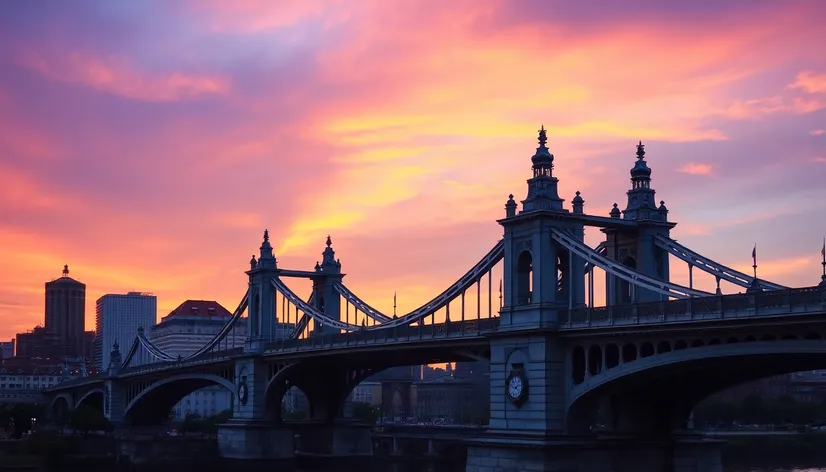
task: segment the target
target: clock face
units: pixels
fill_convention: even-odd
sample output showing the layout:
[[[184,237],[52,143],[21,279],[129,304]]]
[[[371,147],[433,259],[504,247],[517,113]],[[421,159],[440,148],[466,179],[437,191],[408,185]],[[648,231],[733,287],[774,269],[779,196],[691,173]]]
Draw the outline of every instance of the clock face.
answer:
[[[506,382],[506,394],[510,401],[514,403],[518,408],[524,403],[527,398],[527,380],[525,377],[523,372],[519,371],[511,373]]]
[[[523,384],[521,378],[517,376],[512,376],[508,384],[508,395],[513,399],[517,399],[522,395],[523,389]]]
[[[247,388],[246,383],[243,383],[239,386],[238,391],[238,395],[239,399],[242,404],[246,404],[247,396]]]

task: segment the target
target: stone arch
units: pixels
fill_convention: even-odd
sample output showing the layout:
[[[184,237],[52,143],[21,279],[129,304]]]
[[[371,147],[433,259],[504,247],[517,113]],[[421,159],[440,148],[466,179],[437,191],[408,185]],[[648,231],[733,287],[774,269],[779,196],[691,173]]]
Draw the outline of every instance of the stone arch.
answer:
[[[641,345],[640,350],[640,358],[644,358],[652,356],[655,352],[655,348],[651,342],[645,342]]]
[[[610,369],[618,366],[620,359],[620,354],[619,347],[615,344],[608,344],[605,348],[605,364],[606,369]]]
[[[71,410],[71,406],[69,401],[65,395],[57,395],[52,402],[50,410],[50,415],[51,419],[59,424],[65,424],[68,420]]]
[[[223,386],[235,396],[235,385],[230,381],[220,376],[209,374],[180,374],[157,381],[142,391],[131,400],[124,410],[124,419],[127,424],[136,425],[150,425],[163,424],[169,417],[169,413],[176,404],[187,395],[202,388],[217,385]]]
[[[705,343],[702,339],[696,339],[691,343],[691,347],[694,348],[702,347],[706,344]]]
[[[677,428],[684,427],[690,413],[696,404],[711,394],[742,383],[775,375],[805,370],[826,369],[826,344],[818,340],[783,340],[775,341],[710,345],[652,356],[604,373],[572,388],[568,402],[567,427],[572,433],[580,427],[584,412],[594,410],[608,398],[612,399],[611,404],[626,404],[635,414],[635,418],[645,417],[649,420],[640,422],[641,427],[660,427]]]
[[[532,253],[526,249],[521,252],[517,258],[516,271],[516,305],[525,305],[531,303],[533,284],[533,262]]]
[[[626,363],[634,361],[638,358],[637,346],[632,343],[625,343],[622,348],[622,359],[623,363]]]
[[[83,395],[77,402],[75,408],[85,405],[96,409],[104,413],[104,393],[103,389],[96,389],[88,392]]]
[[[599,345],[593,344],[595,345],[591,345],[588,351],[588,365],[589,373],[591,376],[599,374],[603,369],[603,360],[602,349]]]
[[[708,345],[716,345],[721,344],[721,340],[718,338],[712,338],[708,343]]]
[[[675,351],[683,350],[688,348],[688,343],[684,340],[679,340],[675,343],[673,351],[674,350]]]
[[[672,351],[671,344],[667,341],[662,341],[657,344],[657,347],[656,352],[659,354]]]

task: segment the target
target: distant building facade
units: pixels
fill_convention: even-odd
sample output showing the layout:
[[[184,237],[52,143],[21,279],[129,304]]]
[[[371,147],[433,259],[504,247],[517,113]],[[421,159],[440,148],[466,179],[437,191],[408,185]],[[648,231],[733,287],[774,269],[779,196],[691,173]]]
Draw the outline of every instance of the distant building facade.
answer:
[[[96,303],[96,326],[94,342],[95,367],[99,372],[108,368],[110,354],[115,341],[119,344],[121,352],[128,352],[134,341],[138,328],[149,329],[156,324],[157,316],[157,298],[152,294],[137,292],[130,292],[126,294],[107,294],[98,299]]]
[[[147,335],[155,346],[164,352],[185,357],[195,352],[209,342],[217,335],[233,315],[218,302],[201,300],[187,300],[161,319],[161,321],[148,329]],[[225,347],[230,348],[243,346],[246,338],[247,330],[247,322],[237,322],[225,340],[221,342],[221,348]]]
[[[12,338],[10,341],[0,342],[0,359],[6,359],[14,357],[15,353],[15,348],[16,340]]]
[[[47,332],[45,327],[37,326],[30,331],[16,334],[16,356],[27,358],[49,358],[55,355],[55,347],[58,343],[57,336],[53,333]]]
[[[52,355],[58,357],[81,357],[83,353],[83,347],[85,326],[85,307],[86,285],[70,277],[68,265],[65,265],[61,277],[45,284],[45,330],[54,336],[55,342]]]

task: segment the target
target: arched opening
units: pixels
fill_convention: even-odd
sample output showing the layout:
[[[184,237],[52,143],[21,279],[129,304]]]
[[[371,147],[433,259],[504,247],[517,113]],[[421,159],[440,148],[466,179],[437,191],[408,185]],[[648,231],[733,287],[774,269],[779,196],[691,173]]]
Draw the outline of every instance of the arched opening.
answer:
[[[706,343],[700,339],[695,339],[691,344],[691,346],[692,348],[701,347]]]
[[[190,394],[207,387],[220,386],[234,396],[235,386],[228,380],[215,375],[192,375],[175,376],[159,381],[138,394],[131,401],[126,407],[124,415],[124,422],[131,426],[144,426],[169,424],[175,420],[174,416],[173,407]]]
[[[687,349],[688,347],[687,342],[684,340],[680,340],[675,343],[674,348],[675,351]]]
[[[585,378],[585,352],[582,346],[575,346],[572,351],[572,380],[575,385],[583,382]]]
[[[618,366],[619,364],[620,355],[618,346],[615,344],[610,344],[606,346],[606,368],[610,369]]]
[[[774,341],[777,339],[776,336],[770,334],[766,334],[766,335],[761,336],[760,341]]]
[[[569,297],[568,291],[570,286],[570,282],[571,278],[569,273],[570,263],[570,255],[568,251],[560,247],[556,247],[557,257],[556,268],[557,280],[557,284],[556,288],[557,292],[557,300],[562,300],[567,301]]]
[[[62,426],[68,424],[70,412],[70,407],[68,401],[65,397],[60,396],[54,400],[51,406],[50,417],[57,425]]]
[[[311,406],[309,400],[304,392],[296,386],[290,386],[283,395],[280,400],[280,413],[282,421],[299,421],[309,419],[311,414]]]
[[[104,392],[96,390],[91,392],[90,392],[81,398],[76,407],[77,408],[84,406],[94,409],[102,413],[104,412]]]
[[[640,358],[644,358],[652,356],[655,352],[655,350],[653,344],[649,342],[644,342],[640,348]]]
[[[672,351],[670,343],[666,341],[662,341],[658,343],[657,348],[657,354],[664,353]]]
[[[617,293],[616,296],[618,304],[628,304],[636,302],[636,296],[635,292],[636,288],[633,284],[621,279],[616,278]],[[636,260],[630,256],[626,256],[622,261],[623,265],[633,270],[636,270]]]
[[[589,413],[599,409],[604,416],[598,420],[612,430],[640,434],[666,434],[689,427],[688,420],[695,408],[694,425],[699,428],[707,412],[699,413],[698,403],[713,394],[748,382],[794,372],[826,369],[826,347],[817,340],[789,340],[773,342],[762,342],[757,345],[742,343],[711,345],[658,357],[660,362],[634,364],[627,369],[610,371],[596,379],[597,383],[584,385],[573,391],[572,403],[567,415],[567,427],[569,432],[587,431]],[[803,410],[809,413],[800,420],[811,421],[810,410]],[[748,418],[739,422],[745,424],[758,424]],[[724,408],[716,408],[717,412],[727,413]],[[606,409],[600,409],[601,405],[611,405]],[[743,400],[731,401],[734,406]],[[743,408],[728,408],[739,412]]]
[[[636,345],[632,343],[626,343],[622,349],[622,357],[623,363],[631,362],[637,359],[638,354]]]
[[[588,357],[588,362],[589,372],[591,376],[599,374],[602,370],[602,349],[597,345],[593,345],[589,348]]]
[[[712,338],[708,343],[708,345],[717,345],[721,344],[721,343],[720,339],[716,338]]]
[[[516,305],[526,305],[531,303],[533,283],[533,275],[532,256],[529,250],[524,250],[519,255],[517,260],[516,301]]]

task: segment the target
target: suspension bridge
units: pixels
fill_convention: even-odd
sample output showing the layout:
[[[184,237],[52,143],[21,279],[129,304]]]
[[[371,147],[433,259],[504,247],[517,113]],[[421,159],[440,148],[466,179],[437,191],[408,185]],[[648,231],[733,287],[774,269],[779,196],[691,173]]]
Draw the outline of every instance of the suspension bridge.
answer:
[[[819,284],[801,288],[787,287],[737,270],[707,258],[673,239],[664,201],[657,203],[643,144],[638,144],[624,211],[616,203],[605,216],[587,214],[579,191],[567,206],[560,194],[544,126],[533,156],[527,194],[520,206],[511,194],[505,204],[502,238],[465,274],[426,304],[400,316],[380,312],[347,286],[330,237],[314,270],[291,270],[279,266],[266,230],[257,257],[249,261],[249,286],[223,329],[208,343],[188,357],[173,356],[154,345],[141,329],[124,354],[114,345],[111,364],[106,372],[62,383],[50,390],[55,415],[86,403],[100,408],[115,425],[161,424],[173,406],[186,395],[205,386],[222,385],[234,394],[234,418],[221,428],[220,447],[225,457],[266,458],[290,456],[294,429],[281,420],[281,398],[290,387],[300,388],[308,398],[313,426],[300,426],[303,449],[326,454],[355,454],[366,449],[360,435],[339,421],[346,396],[365,378],[391,367],[461,361],[490,362],[490,420],[488,428],[468,450],[468,471],[483,471],[497,461],[528,471],[577,462],[579,470],[605,470],[626,462],[646,471],[648,466],[628,457],[645,445],[647,460],[679,470],[720,471],[717,444],[686,432],[690,413],[696,403],[715,392],[738,383],[782,373],[826,367],[826,259]],[[670,281],[672,261],[686,264],[689,273],[687,286]],[[694,285],[694,270],[708,273],[717,283],[712,292]],[[246,323],[248,337],[242,346],[228,345],[236,323]],[[291,279],[309,279],[312,292],[306,300],[289,287]],[[605,239],[594,248],[585,243],[585,227],[599,228]],[[634,439],[635,446],[618,446],[617,437]],[[604,288],[604,296],[595,297],[596,285]],[[583,454],[596,448],[605,454]]]

